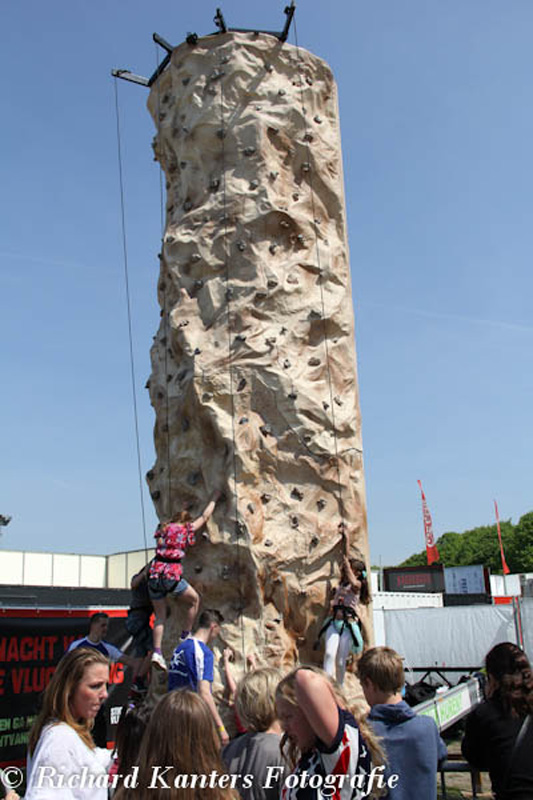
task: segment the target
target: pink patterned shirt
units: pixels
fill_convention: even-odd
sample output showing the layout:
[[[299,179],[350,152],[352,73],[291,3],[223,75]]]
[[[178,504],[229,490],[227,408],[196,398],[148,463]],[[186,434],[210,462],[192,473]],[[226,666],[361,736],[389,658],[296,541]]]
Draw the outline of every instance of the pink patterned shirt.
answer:
[[[156,555],[150,566],[149,578],[163,577],[179,581],[182,575],[181,560],[185,554],[187,546],[195,544],[195,534],[191,523],[182,524],[174,523],[169,523],[161,530],[156,531],[154,535],[157,541]]]

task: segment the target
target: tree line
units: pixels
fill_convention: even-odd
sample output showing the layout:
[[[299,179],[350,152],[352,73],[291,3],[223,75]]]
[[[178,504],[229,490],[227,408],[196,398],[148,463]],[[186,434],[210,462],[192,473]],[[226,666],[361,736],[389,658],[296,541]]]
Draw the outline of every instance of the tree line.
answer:
[[[460,533],[448,532],[439,537],[436,542],[440,557],[440,563],[447,567],[464,566],[479,564],[489,567],[493,574],[502,574],[502,565],[496,524],[488,526],[482,526]],[[500,526],[505,558],[511,573],[533,572],[533,510],[522,516],[515,526],[510,520],[501,521]],[[427,564],[426,549],[408,558],[398,566],[422,566]]]

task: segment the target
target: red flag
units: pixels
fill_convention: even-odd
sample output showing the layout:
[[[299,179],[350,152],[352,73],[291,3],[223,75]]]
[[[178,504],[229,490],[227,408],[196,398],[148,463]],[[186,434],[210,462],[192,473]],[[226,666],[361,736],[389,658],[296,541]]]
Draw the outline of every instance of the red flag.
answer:
[[[501,558],[502,566],[504,575],[510,573],[510,570],[507,564],[505,559],[502,540],[501,535],[500,523],[497,504],[495,500],[494,501],[495,513],[496,517],[498,537],[499,541]]]
[[[440,559],[439,553],[434,539],[432,525],[432,521],[420,480],[417,481],[420,488],[422,500],[422,505],[424,529],[427,555],[427,564],[430,565],[434,562]]]

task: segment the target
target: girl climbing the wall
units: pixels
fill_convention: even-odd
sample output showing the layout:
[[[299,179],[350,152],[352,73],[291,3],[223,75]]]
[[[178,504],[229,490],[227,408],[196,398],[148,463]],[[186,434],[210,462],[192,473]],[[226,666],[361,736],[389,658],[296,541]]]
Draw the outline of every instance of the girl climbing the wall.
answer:
[[[182,631],[180,639],[185,640],[190,634],[199,606],[199,596],[195,589],[183,578],[181,561],[188,546],[195,544],[195,534],[211,517],[218,499],[222,496],[220,491],[216,490],[201,515],[192,521],[188,511],[181,511],[168,522],[159,524],[155,534],[157,544],[155,556],[150,565],[148,585],[149,595],[154,608],[155,616],[153,636],[154,648],[152,658],[153,666],[166,671],[168,667],[161,650],[165,621],[167,612],[166,597],[171,594],[187,604],[185,627]]]
[[[343,685],[346,668],[346,662],[350,652],[357,654],[362,652],[364,645],[363,625],[359,617],[358,608],[360,604],[367,605],[370,601],[370,594],[368,585],[366,565],[362,560],[355,558],[350,559],[344,555],[343,560],[341,581],[332,596],[329,613],[319,633],[315,648],[319,645],[321,636],[325,633],[325,649],[323,667],[325,672],[337,680],[338,684]]]

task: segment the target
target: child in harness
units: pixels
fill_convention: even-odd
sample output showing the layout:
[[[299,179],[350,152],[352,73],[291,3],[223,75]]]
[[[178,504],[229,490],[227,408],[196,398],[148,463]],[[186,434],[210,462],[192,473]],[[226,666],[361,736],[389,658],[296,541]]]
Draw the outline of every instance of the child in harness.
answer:
[[[350,653],[358,654],[362,652],[364,644],[363,626],[358,614],[359,603],[366,605],[370,602],[366,565],[362,560],[344,556],[343,561],[341,582],[335,590],[330,603],[330,612],[319,633],[314,647],[318,647],[321,637],[325,633],[325,648],[323,669],[342,686],[346,669],[346,662]]]

